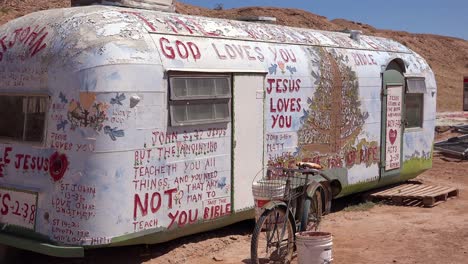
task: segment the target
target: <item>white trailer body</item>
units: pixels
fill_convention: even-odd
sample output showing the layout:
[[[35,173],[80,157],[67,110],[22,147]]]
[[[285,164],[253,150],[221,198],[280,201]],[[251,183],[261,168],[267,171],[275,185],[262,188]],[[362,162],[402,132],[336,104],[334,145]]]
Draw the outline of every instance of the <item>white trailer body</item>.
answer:
[[[395,41],[363,35],[352,39],[349,34],[190,16],[117,7],[89,6],[36,12],[0,26],[0,243],[59,256],[82,256],[84,248],[161,242],[185,235],[215,228],[253,217],[252,179],[261,168],[269,164],[292,164],[300,159],[321,163],[334,180],[330,183],[334,198],[413,178],[432,166],[436,97],[436,84],[433,72],[422,57]]]

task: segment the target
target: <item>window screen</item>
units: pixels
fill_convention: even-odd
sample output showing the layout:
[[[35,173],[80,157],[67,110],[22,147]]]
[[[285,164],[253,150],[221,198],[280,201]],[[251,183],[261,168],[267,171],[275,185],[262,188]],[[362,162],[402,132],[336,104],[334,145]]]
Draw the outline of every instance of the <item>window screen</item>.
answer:
[[[426,91],[425,78],[407,78],[407,91],[405,101],[406,126],[406,128],[413,128],[422,127],[423,119],[423,104],[424,94]]]
[[[176,126],[226,122],[230,121],[231,80],[229,76],[189,76],[175,76],[170,78],[170,99],[169,103],[170,107],[171,125]]]
[[[186,78],[176,77],[172,79],[171,88],[171,100],[190,99],[203,99],[226,98],[230,98],[231,93],[230,88],[230,82],[229,78],[209,78],[205,77],[201,78]]]
[[[45,117],[47,106],[47,98],[44,96],[16,96],[0,95],[0,137],[21,141],[38,142],[42,142],[45,126]]]
[[[407,92],[410,93],[419,93],[423,94],[426,92],[426,88],[425,79],[423,78],[408,78],[407,81]]]

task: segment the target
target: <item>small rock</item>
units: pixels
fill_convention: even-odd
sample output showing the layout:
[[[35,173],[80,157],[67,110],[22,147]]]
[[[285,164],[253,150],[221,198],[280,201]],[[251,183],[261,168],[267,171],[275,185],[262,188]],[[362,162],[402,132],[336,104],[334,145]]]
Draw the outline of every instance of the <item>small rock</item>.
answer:
[[[223,261],[223,258],[215,256],[213,258],[214,261],[218,262]]]
[[[393,263],[397,263],[397,260],[393,260]]]
[[[232,240],[238,240],[238,238],[233,236],[228,237]]]

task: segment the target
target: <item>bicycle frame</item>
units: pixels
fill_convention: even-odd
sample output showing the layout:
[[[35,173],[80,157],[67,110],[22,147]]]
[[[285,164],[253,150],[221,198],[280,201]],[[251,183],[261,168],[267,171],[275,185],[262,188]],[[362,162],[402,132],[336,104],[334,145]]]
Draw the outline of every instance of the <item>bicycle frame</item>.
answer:
[[[308,180],[312,172],[314,173],[321,174],[316,170],[303,170],[306,172],[302,172],[307,178],[306,182],[307,182],[306,186],[300,186],[296,188],[303,188],[301,195],[292,199],[284,200],[276,199],[278,200],[272,200],[262,206],[262,210],[271,210],[276,207],[283,207],[289,216],[289,220],[291,220],[293,224],[293,230],[295,234],[301,228],[302,223],[297,221],[300,217],[303,212],[302,206],[306,198],[312,198],[317,189],[324,187],[319,183],[314,180]],[[283,232],[282,236],[284,236],[284,226],[283,228]]]
[[[251,187],[255,197],[258,197],[259,207],[262,213],[256,225],[252,238],[251,251],[252,249],[252,257],[258,264],[260,234],[265,231],[262,244],[266,246],[266,254],[270,259],[270,256],[289,256],[288,259],[292,256],[296,239],[295,232],[304,231],[309,227],[309,222],[316,228],[319,222],[323,207],[321,200],[322,195],[328,191],[327,184],[323,184],[317,181],[314,177],[323,174],[319,169],[305,167],[298,164],[299,169],[281,168],[268,168],[265,173],[258,172]],[[326,176],[318,178],[329,180]],[[273,223],[272,227],[267,223]],[[270,249],[274,250],[268,253]]]

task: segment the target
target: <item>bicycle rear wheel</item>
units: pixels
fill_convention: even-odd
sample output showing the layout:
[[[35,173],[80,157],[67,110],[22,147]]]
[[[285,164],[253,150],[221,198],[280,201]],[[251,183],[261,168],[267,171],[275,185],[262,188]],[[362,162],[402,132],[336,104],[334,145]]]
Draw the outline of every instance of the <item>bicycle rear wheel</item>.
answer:
[[[277,206],[269,210],[266,210],[261,216],[257,222],[252,236],[251,247],[251,263],[257,264],[272,263],[289,263],[292,257],[294,248],[294,236],[292,223],[285,209]]]

